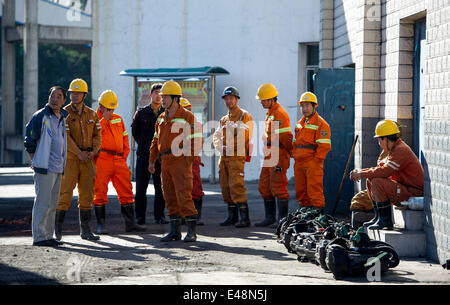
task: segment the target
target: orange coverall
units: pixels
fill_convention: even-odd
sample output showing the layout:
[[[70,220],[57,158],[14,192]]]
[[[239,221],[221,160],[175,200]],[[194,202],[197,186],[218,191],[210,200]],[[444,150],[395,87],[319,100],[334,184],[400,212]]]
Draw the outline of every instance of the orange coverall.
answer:
[[[290,152],[292,149],[292,141],[293,137],[291,129],[289,116],[283,107],[279,103],[275,103],[269,110],[266,117],[264,142],[265,160],[261,171],[259,183],[259,191],[263,199],[272,201],[275,197],[282,200],[289,199],[287,174],[287,170],[290,165]],[[276,158],[276,154],[278,154],[278,159],[276,164],[267,164],[272,157]],[[279,123],[278,126],[273,124],[275,122]]]
[[[94,192],[95,190],[94,205],[100,206],[108,203],[107,193],[110,180],[117,192],[119,201],[121,205],[126,205],[134,202],[131,180],[131,174],[126,162],[126,160],[130,152],[128,132],[126,130],[125,125],[121,116],[116,114],[112,115],[111,120],[106,120],[101,113],[97,109],[97,113],[100,119],[100,123],[102,128],[102,143],[100,152],[96,160],[97,171]]]
[[[77,107],[83,107],[80,116],[76,105],[70,102],[64,109],[70,113],[66,121],[66,128],[68,152],[66,165],[64,175],[62,179],[60,193],[57,210],[68,211],[73,195],[74,188],[78,183],[78,191],[79,195],[78,204],[78,208],[82,210],[92,210],[92,204],[94,197],[94,188],[96,172],[95,161],[83,162],[77,156],[83,151],[91,151],[97,154],[101,146],[101,127],[98,116],[95,111],[83,104]]]
[[[399,139],[394,145],[387,158],[383,161],[378,163],[378,166],[371,168],[360,170],[361,178],[367,178],[366,184],[369,196],[373,201],[380,202],[384,202],[388,200],[393,204],[408,200],[411,197],[418,197],[423,196],[424,182],[424,170],[417,157],[411,149],[403,140]]]
[[[190,112],[180,106],[174,116],[169,119],[167,110],[161,114],[158,119],[155,127],[155,133],[150,150],[149,163],[155,163],[159,154],[161,157],[161,167],[162,187],[167,210],[168,210],[168,216],[176,215],[180,215],[185,218],[189,216],[198,215],[192,199],[193,178],[192,169],[192,163],[194,158],[199,155],[202,149],[202,141],[203,137],[201,131],[197,130],[199,126],[196,122],[195,116]],[[180,151],[172,151],[172,149],[180,149]],[[183,145],[187,143],[187,147]]]
[[[331,149],[331,133],[329,124],[316,112],[309,120],[305,116],[297,123],[295,131],[295,137],[293,146],[294,168],[296,195],[296,199],[300,207],[315,207],[321,209],[325,208],[325,199],[323,193],[323,164],[327,154]]]
[[[244,173],[246,160],[249,154],[250,141],[253,133],[253,123],[251,115],[247,111],[243,110],[238,106],[220,120],[220,129],[215,132],[214,137],[214,143],[215,149],[221,152],[221,156],[219,162],[219,182],[221,187],[223,200],[228,204],[232,203],[236,204],[247,203],[247,192],[244,181]],[[222,151],[223,147],[226,147],[226,152]],[[245,141],[239,144],[238,140]],[[232,138],[227,140],[227,135]],[[242,129],[242,135],[238,134]],[[227,145],[230,141],[231,144]]]

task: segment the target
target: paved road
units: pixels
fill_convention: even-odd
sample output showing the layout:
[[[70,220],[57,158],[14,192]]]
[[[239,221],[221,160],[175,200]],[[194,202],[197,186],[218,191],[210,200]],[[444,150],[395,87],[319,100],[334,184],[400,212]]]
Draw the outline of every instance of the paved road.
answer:
[[[116,195],[112,187],[109,194],[110,202],[107,207],[107,224],[110,234],[102,236],[99,242],[82,241],[79,236],[76,202],[75,196],[65,222],[63,239],[65,245],[57,249],[32,247],[30,225],[0,224],[0,284],[24,283],[33,284],[151,284],[186,285],[302,285],[315,284],[319,285],[352,284],[369,283],[366,278],[350,278],[338,281],[319,267],[310,263],[301,263],[297,261],[296,256],[287,252],[283,245],[277,243],[272,229],[251,227],[243,229],[237,229],[233,227],[221,227],[217,224],[225,218],[226,208],[221,199],[220,189],[218,185],[204,184],[205,193],[203,210],[205,226],[198,228],[198,242],[189,244],[181,242],[161,243],[158,239],[169,231],[168,225],[158,225],[150,223],[152,219],[151,206],[148,216],[147,232],[142,234],[123,234],[123,223]],[[0,168],[0,218],[21,219],[31,214],[34,192],[32,173],[28,168]],[[399,266],[382,275],[380,284],[450,284],[449,272],[439,265],[421,259],[402,259]],[[259,196],[256,183],[247,184],[251,219],[253,223],[263,218],[262,201]],[[289,207],[292,212],[297,207],[292,200]],[[292,184],[288,187],[293,199],[294,188]],[[150,185],[148,196],[152,199],[153,189]],[[183,226],[183,236],[187,230]],[[93,220],[92,227],[96,228]]]

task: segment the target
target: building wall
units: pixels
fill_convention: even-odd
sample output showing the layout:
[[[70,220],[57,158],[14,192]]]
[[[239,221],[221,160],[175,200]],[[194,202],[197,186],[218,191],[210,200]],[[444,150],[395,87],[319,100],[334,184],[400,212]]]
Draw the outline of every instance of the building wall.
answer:
[[[241,94],[240,106],[251,113],[255,121],[263,121],[266,113],[255,98],[258,87],[263,83],[272,82],[279,90],[279,101],[290,114],[291,123],[294,127],[297,120],[297,100],[300,96],[298,80],[298,62],[299,42],[319,42],[319,20],[320,2],[304,0],[298,1],[242,0],[207,0],[189,1],[169,0],[165,1],[145,0],[124,1],[120,0],[94,1],[93,17],[94,39],[92,65],[92,83],[94,98],[106,89],[113,89],[117,92],[119,99],[118,113],[123,116],[128,127],[132,119],[133,79],[119,76],[122,70],[134,68],[158,68],[220,66],[228,70],[230,75],[216,77],[216,93],[215,116],[217,120],[228,113],[220,97],[225,87],[229,85],[237,86]],[[255,180],[259,178],[260,166],[260,158],[255,156],[246,168],[246,180]],[[209,160],[204,160],[207,166],[202,169],[202,178],[208,178],[211,172]],[[293,177],[292,165],[288,176]]]
[[[334,68],[355,64],[356,79],[355,84],[355,132],[360,135],[361,140],[355,154],[355,167],[363,168],[374,165],[379,149],[373,138],[374,128],[378,120],[387,118],[396,120],[405,125],[403,138],[410,146],[415,132],[413,126],[413,77],[414,45],[414,22],[425,17],[426,23],[426,51],[425,118],[424,162],[425,178],[425,209],[428,257],[436,261],[445,262],[450,256],[450,244],[449,240],[450,228],[450,108],[450,43],[450,2],[443,0],[407,0],[403,1],[389,0],[321,0],[334,3],[334,26],[332,30],[334,34],[332,58]],[[363,189],[365,185],[357,184],[356,189]]]

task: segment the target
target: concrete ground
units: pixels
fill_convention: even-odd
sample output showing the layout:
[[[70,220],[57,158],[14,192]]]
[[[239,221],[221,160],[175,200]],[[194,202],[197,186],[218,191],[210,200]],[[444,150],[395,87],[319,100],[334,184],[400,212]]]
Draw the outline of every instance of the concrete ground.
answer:
[[[76,196],[64,222],[63,246],[56,248],[33,247],[30,224],[15,221],[31,215],[34,193],[32,174],[30,168],[0,168],[0,218],[9,220],[10,224],[0,223],[0,284],[103,284],[198,285],[285,285],[386,284],[450,284],[449,272],[439,265],[423,259],[402,259],[400,265],[381,276],[381,282],[369,282],[367,278],[352,278],[336,281],[332,274],[311,263],[299,263],[295,255],[288,253],[283,245],[277,243],[273,229],[252,227],[241,229],[217,225],[226,217],[226,206],[222,203],[219,185],[204,184],[205,192],[203,214],[204,226],[198,228],[198,242],[186,244],[182,241],[163,243],[158,240],[169,231],[169,225],[153,224],[152,206],[153,186],[149,185],[148,194],[150,202],[145,234],[123,233],[124,226],[115,190],[110,188],[110,202],[107,207],[107,227],[110,234],[101,236],[101,240],[96,242],[83,241],[79,236]],[[251,222],[255,223],[263,218],[263,205],[255,183],[247,183]],[[294,185],[289,185],[290,197],[294,199]],[[291,212],[298,208],[292,199],[290,205]],[[96,227],[93,215],[92,228]],[[183,225],[183,237],[187,229]]]

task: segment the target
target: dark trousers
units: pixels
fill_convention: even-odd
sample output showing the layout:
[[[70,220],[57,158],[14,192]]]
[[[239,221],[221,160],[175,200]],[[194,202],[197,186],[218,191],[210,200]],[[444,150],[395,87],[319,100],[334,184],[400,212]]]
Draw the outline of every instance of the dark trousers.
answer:
[[[137,156],[136,167],[136,183],[135,206],[136,219],[145,219],[147,207],[147,196],[146,194],[150,179],[150,176],[152,176],[153,183],[155,190],[154,210],[154,214],[155,220],[157,220],[164,217],[165,202],[162,191],[161,182],[161,164],[158,160],[155,164],[155,173],[151,175],[148,169],[149,164],[148,157]]]

